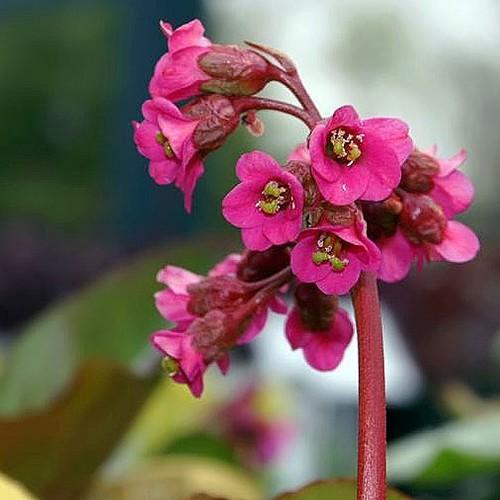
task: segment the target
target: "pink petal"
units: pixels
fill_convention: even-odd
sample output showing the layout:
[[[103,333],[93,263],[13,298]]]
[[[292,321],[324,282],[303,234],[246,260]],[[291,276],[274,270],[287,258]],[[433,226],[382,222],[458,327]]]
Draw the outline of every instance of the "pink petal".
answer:
[[[166,137],[174,152],[177,158],[181,158],[186,141],[190,140],[195,129],[199,122],[195,120],[190,120],[183,117],[178,117],[165,114],[158,115],[158,121],[162,134]]]
[[[159,271],[156,277],[157,281],[166,285],[176,294],[187,294],[187,287],[189,284],[198,283],[203,277],[185,269],[176,266],[168,265]]]
[[[193,320],[194,316],[187,309],[190,298],[188,295],[175,294],[172,290],[165,289],[154,294],[156,308],[166,320],[174,323],[177,331],[185,331]]]
[[[150,339],[153,346],[164,354],[178,360],[182,353],[182,344],[185,334],[181,332],[166,330],[161,330],[153,333]]]
[[[184,24],[173,31],[169,38],[169,51],[172,53],[191,46],[199,46],[206,47],[211,45],[210,40],[204,37],[205,28],[199,19],[194,19],[188,23]]]
[[[248,228],[243,228],[241,234],[244,245],[250,250],[263,251],[271,247],[273,243],[263,234],[261,225],[256,227]]]
[[[392,149],[389,148],[384,141],[379,140],[372,136],[367,135],[362,145],[363,156],[361,158],[366,168],[368,176],[366,184],[366,189],[361,195],[362,200],[378,201],[388,197],[391,193],[399,184],[401,177],[401,165]]]
[[[381,280],[388,282],[394,282],[402,280],[409,272],[413,258],[413,253],[412,246],[399,229],[395,235],[382,240],[380,244],[380,249],[382,253],[382,260],[378,275]]]
[[[413,143],[411,139],[408,135],[409,131],[408,125],[401,120],[392,118],[371,118],[369,119],[363,120],[363,131],[365,131],[375,135],[380,139],[381,139],[392,149],[396,156],[400,165],[405,161],[413,149]]]
[[[301,143],[290,153],[288,157],[288,161],[301,161],[310,165],[311,161],[311,156],[306,143]]]
[[[295,218],[295,220],[288,220],[284,217],[287,213],[283,213],[275,216],[264,216],[263,227],[263,234],[275,245],[280,245],[292,241],[296,239],[300,231],[302,223],[302,219],[301,216]]]
[[[224,275],[229,274],[236,274],[238,265],[242,258],[241,254],[233,253],[227,255],[223,260],[218,263],[209,271],[208,276],[211,277]]]
[[[315,232],[308,236],[302,238],[293,249],[291,253],[291,265],[292,271],[299,280],[308,283],[312,283],[322,279],[329,275],[331,271],[331,266],[327,263],[318,265],[313,262],[312,257],[313,253],[316,251],[317,233]]]
[[[326,127],[329,132],[339,127],[343,127],[350,128],[356,127],[360,125],[359,116],[352,105],[346,105],[337,109],[326,123]]]
[[[480,245],[478,238],[473,231],[463,224],[457,221],[448,221],[444,239],[441,244],[434,246],[435,251],[446,260],[452,262],[461,263],[466,262],[474,258],[478,253]]]
[[[429,194],[443,209],[447,217],[452,217],[457,214],[464,212],[469,207],[473,200],[474,196],[474,187],[468,176],[457,170],[452,172],[447,177],[434,177],[434,187]]]
[[[166,157],[163,146],[159,144],[156,138],[156,134],[160,132],[160,131],[157,125],[144,120],[143,122],[135,126],[134,135],[134,141],[140,153],[147,158],[151,160],[164,161]]]
[[[364,164],[360,163],[356,163],[350,167],[340,166],[340,173],[336,180],[332,182],[324,179],[321,173],[318,174],[313,167],[313,175],[323,196],[334,205],[347,205],[359,199],[366,190],[369,177],[369,172]],[[331,164],[336,164],[332,159]]]
[[[450,174],[450,173],[454,171],[466,161],[467,157],[467,152],[465,149],[461,149],[461,150],[449,159],[437,159],[440,166],[439,176],[446,176]],[[436,153],[436,147],[433,152]]]
[[[319,289],[324,293],[330,295],[342,295],[348,293],[358,280],[361,270],[361,266],[359,261],[354,255],[349,255],[349,262],[342,272],[334,272],[328,264],[330,272],[322,279],[317,281],[316,283]]]
[[[329,371],[335,369],[340,363],[343,358],[345,350],[351,341],[353,333],[353,327],[345,310],[339,309],[336,315],[334,323],[328,332],[317,333],[316,335],[312,334],[311,339],[303,349],[305,358],[309,365],[320,371]]]
[[[288,309],[287,303],[280,297],[276,295],[269,302],[269,308],[274,312],[280,314],[286,314]]]
[[[250,227],[254,227],[263,223],[266,216],[256,208],[256,204],[260,198],[263,187],[261,180],[255,181],[247,181],[237,185],[224,197],[222,204],[222,212],[227,221],[233,225],[240,228]]]
[[[303,347],[309,343],[313,334],[304,327],[301,320],[300,316],[300,312],[298,308],[294,307],[287,317],[285,328],[285,333],[288,341],[292,349],[295,350]]]
[[[335,182],[339,177],[345,167],[327,156],[326,151],[326,146],[327,138],[330,129],[327,129],[323,123],[316,125],[311,134],[309,144],[312,166],[312,172],[316,180],[318,181],[318,177],[329,183]]]
[[[226,375],[230,367],[230,358],[228,354],[225,354],[216,361],[220,371],[223,375]]]
[[[182,179],[177,178],[176,183],[184,193],[184,203],[186,211],[189,213],[191,212],[192,202],[192,195],[198,180],[204,173],[204,169],[203,164],[198,155],[187,165],[185,176],[181,178]]]
[[[253,340],[263,329],[267,320],[267,308],[265,305],[261,310],[256,313],[252,319],[250,324],[247,328],[243,335],[239,338],[237,343],[240,345],[245,344]]]
[[[161,161],[150,161],[148,169],[148,172],[150,176],[157,184],[162,185],[170,184],[174,181],[178,174],[180,169],[180,165],[176,160],[165,159]]]
[[[281,173],[281,168],[277,161],[271,156],[261,151],[253,151],[248,153],[243,154],[239,159],[236,166],[236,173],[238,178],[242,181],[256,181],[260,180],[267,181],[273,178],[274,175]]]

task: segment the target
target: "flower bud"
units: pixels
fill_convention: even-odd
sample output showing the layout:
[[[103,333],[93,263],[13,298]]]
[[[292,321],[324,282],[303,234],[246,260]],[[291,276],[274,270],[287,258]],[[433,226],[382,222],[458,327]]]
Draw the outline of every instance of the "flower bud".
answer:
[[[429,196],[423,195],[406,194],[403,199],[403,208],[400,217],[400,224],[401,228],[409,240],[415,244],[427,243],[438,244],[442,242],[447,224],[447,219],[441,207]]]
[[[254,282],[262,280],[275,274],[287,267],[290,263],[290,254],[287,246],[273,246],[266,250],[261,252],[257,251],[249,251],[245,252],[242,259],[238,265],[237,272],[237,277],[245,282]]]
[[[300,283],[295,290],[295,300],[300,313],[301,320],[304,326],[314,331],[324,331],[329,328],[337,310],[338,306],[338,300],[336,296],[332,295],[327,295],[322,292],[313,284]]]
[[[403,164],[402,167],[402,176],[400,184],[401,188],[409,192],[416,193],[428,193],[434,186],[433,178],[439,171],[439,165],[435,159],[428,155],[417,150],[414,150]]]
[[[198,58],[198,65],[202,71],[213,78],[201,84],[201,91],[236,96],[245,96],[252,95],[262,90],[267,83],[273,79],[272,66],[261,56],[254,51],[230,45],[212,45],[210,49]]]
[[[190,298],[187,308],[190,313],[196,316],[202,316],[214,309],[221,309],[223,310],[234,309],[242,304],[246,299],[246,295],[247,291],[244,284],[238,278],[228,275],[221,275],[204,279],[197,283],[190,284],[187,288]]]
[[[236,344],[238,338],[243,332],[248,324],[249,316],[242,318],[237,314],[228,313],[214,308],[201,318],[197,318],[190,326],[187,333],[192,335],[192,345],[196,351],[200,353],[207,362],[213,361],[220,357]]]
[[[239,123],[239,116],[236,112],[230,100],[224,96],[216,95],[212,95],[199,98],[182,108],[183,113],[188,117],[199,121],[194,131],[192,139],[195,146],[198,150],[210,151],[219,148],[224,142],[229,134],[232,133]]]
[[[381,202],[363,202],[362,207],[364,217],[367,223],[367,234],[370,239],[376,240],[382,237],[389,237],[394,235],[397,229],[400,214],[403,208],[403,204],[399,196],[394,193],[388,198]]]

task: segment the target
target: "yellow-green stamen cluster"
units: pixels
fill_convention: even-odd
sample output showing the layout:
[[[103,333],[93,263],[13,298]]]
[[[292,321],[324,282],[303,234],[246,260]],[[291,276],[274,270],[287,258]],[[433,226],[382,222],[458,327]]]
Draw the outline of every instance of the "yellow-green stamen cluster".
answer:
[[[349,262],[349,259],[341,257],[342,244],[339,238],[329,234],[322,234],[316,243],[317,249],[312,255],[312,260],[314,264],[319,265],[326,263],[330,264],[334,272],[341,272],[345,269]]]
[[[163,358],[161,362],[162,368],[166,374],[170,376],[174,376],[179,370],[179,365],[178,361],[168,356],[167,356]]]
[[[354,135],[341,128],[338,128],[333,131],[330,136],[330,144],[327,148],[335,160],[339,160],[346,163],[347,166],[350,166],[362,156],[362,151],[360,146],[363,141],[364,135],[362,134]]]
[[[285,208],[290,204],[294,205],[288,188],[280,184],[276,181],[272,180],[266,184],[262,192],[262,197],[256,204],[256,206],[259,210],[268,215],[276,215],[281,209]]]
[[[167,138],[160,132],[159,131],[156,135],[156,140],[159,144],[163,146],[163,148],[164,152],[167,157],[167,158],[171,159],[175,157],[175,154]]]

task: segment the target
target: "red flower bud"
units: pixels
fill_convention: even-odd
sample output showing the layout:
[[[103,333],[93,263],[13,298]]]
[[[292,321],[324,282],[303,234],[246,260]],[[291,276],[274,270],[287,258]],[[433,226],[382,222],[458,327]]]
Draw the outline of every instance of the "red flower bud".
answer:
[[[400,214],[403,208],[403,204],[399,196],[394,193],[388,198],[381,202],[362,202],[363,215],[367,223],[367,232],[369,239],[376,240],[382,237],[389,237],[394,235],[397,229]]]
[[[323,331],[328,330],[338,308],[338,300],[336,296],[332,295],[327,295],[320,291],[315,284],[300,283],[295,290],[295,298],[296,304],[299,310],[302,322],[305,327],[314,331]]]
[[[425,195],[405,194],[403,200],[403,209],[400,215],[400,227],[411,242],[415,244],[427,243],[438,244],[442,242],[447,224],[447,219],[441,207],[430,197]]]
[[[198,58],[198,65],[202,71],[213,78],[202,83],[200,87],[202,91],[228,95],[241,96],[253,95],[263,89],[266,84],[273,79],[272,66],[261,56],[254,51],[230,45],[212,45],[209,50]]]
[[[428,155],[417,150],[414,150],[403,164],[402,167],[402,178],[400,183],[400,187],[408,192],[419,193],[428,193],[434,186],[433,178],[439,171],[439,165],[435,159]]]
[[[221,309],[225,310],[234,309],[244,303],[247,297],[247,290],[244,283],[235,277],[228,275],[212,277],[204,279],[199,282],[188,285],[187,289],[190,299],[187,307],[189,312],[196,316],[202,316],[214,309]]]
[[[273,246],[263,252],[253,251],[248,251],[243,254],[243,258],[238,265],[237,272],[238,278],[246,282],[256,282],[267,278],[279,272],[290,264],[290,253],[287,246]]]
[[[223,96],[214,95],[198,98],[182,108],[183,114],[195,120],[200,120],[194,131],[192,140],[197,149],[208,151],[217,149],[223,144],[229,134],[232,133],[239,123],[239,116],[236,112],[230,100]]]

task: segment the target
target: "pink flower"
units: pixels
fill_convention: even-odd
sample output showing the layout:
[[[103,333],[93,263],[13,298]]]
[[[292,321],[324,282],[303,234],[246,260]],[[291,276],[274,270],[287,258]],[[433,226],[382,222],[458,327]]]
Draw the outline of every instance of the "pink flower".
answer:
[[[236,227],[242,228],[242,237],[247,249],[263,251],[274,245],[279,245],[295,240],[301,228],[304,194],[302,186],[295,176],[281,168],[279,164],[270,156],[262,152],[256,151],[242,155],[236,166],[237,176],[242,182],[226,195],[223,201],[222,209],[225,218]]]
[[[202,160],[207,153],[220,147],[228,136],[238,126],[238,116],[229,99],[214,94],[191,102],[181,110],[171,102],[163,98],[154,98],[143,103],[142,111],[145,119],[140,123],[134,122],[134,140],[140,153],[150,160],[149,175],[159,184],[169,184],[173,182],[185,193],[185,209],[190,213],[193,191],[198,180],[204,171]]]
[[[161,22],[161,28],[168,41],[168,52],[162,56],[156,65],[149,89],[152,96],[159,96],[175,101],[189,98],[204,93],[216,93],[228,95],[251,95],[261,90],[274,77],[268,61],[254,51],[240,48],[236,46],[212,44],[210,40],[203,36],[205,30],[201,22],[196,19],[174,30],[169,23]]]
[[[195,318],[195,315],[188,311],[188,306],[190,299],[187,289],[188,285],[200,282],[203,277],[182,268],[168,265],[157,273],[157,281],[164,284],[167,288],[155,293],[155,301],[157,309],[167,321],[174,323],[177,331],[185,331]]]
[[[425,261],[445,260],[459,263],[466,262],[475,257],[479,249],[479,242],[475,234],[464,224],[450,219],[467,209],[473,200],[474,194],[472,183],[463,173],[457,170],[466,158],[466,151],[462,150],[450,159],[442,160],[434,156],[436,149],[434,146],[429,152],[413,151],[403,166],[401,186],[392,197],[391,203],[371,204],[371,216],[368,216],[369,229],[382,253],[382,261],[379,271],[379,276],[383,281],[394,282],[403,279],[408,273],[414,261],[421,267]]]
[[[327,224],[303,231],[300,235],[297,244],[291,254],[291,264],[292,270],[299,280],[305,283],[315,283],[320,290],[326,294],[342,295],[346,293],[354,286],[358,279],[361,271],[376,271],[380,264],[380,253],[377,247],[366,235],[365,225],[363,221],[359,221],[349,226]]]
[[[301,143],[290,153],[288,157],[288,161],[300,161],[309,165],[311,164],[311,158],[309,150],[306,143]]]
[[[193,348],[192,341],[192,336],[186,333],[173,330],[161,330],[154,333],[150,339],[155,348],[162,352],[165,356],[163,363],[164,368],[172,378],[176,382],[188,385],[192,393],[196,397],[200,397],[204,388],[203,380],[203,376],[208,366],[202,355]],[[229,357],[226,354],[216,361],[220,370],[223,374],[227,373],[229,366]]]
[[[387,118],[374,118],[361,120],[352,106],[345,106],[336,110],[331,118],[318,124],[312,132],[309,145],[312,162],[312,171],[319,188],[324,197],[334,205],[347,205],[359,199],[368,200],[381,200],[387,197],[399,183],[401,176],[401,166],[412,150],[412,142],[408,135],[408,127],[402,120]]]
[[[377,241],[382,254],[382,260],[379,272],[379,277],[386,282],[393,282],[401,280],[408,274],[412,264],[415,260],[420,267],[427,261],[439,261],[444,260],[456,263],[463,263],[473,259],[479,251],[480,243],[474,232],[465,225],[457,221],[447,219],[443,209],[438,205],[428,195],[416,195],[406,194],[404,198],[404,208],[400,215],[397,229],[392,236],[384,237]]]
[[[134,128],[134,140],[140,153],[150,160],[149,167],[149,175],[159,184],[169,184],[173,182],[185,193],[185,206],[187,211],[191,211],[192,195],[197,181],[204,171],[201,156],[193,141],[193,135],[199,122],[187,117],[171,102],[162,98],[155,98],[144,103],[142,107],[144,119],[141,123],[133,122]]]
[[[285,330],[287,338],[293,350],[300,348],[303,350],[304,356],[308,364],[312,367],[320,371],[327,371],[335,369],[342,360],[344,353],[352,338],[353,334],[353,326],[346,311],[340,308],[337,309],[331,322],[328,328],[323,330],[316,330],[306,326],[301,317],[301,313],[299,307],[294,307],[287,318]]]
[[[439,166],[439,171],[433,178],[433,188],[429,194],[442,208],[446,216],[450,218],[468,209],[474,198],[474,188],[472,183],[468,177],[458,169],[467,158],[467,152],[463,149],[449,159],[440,159],[434,156],[437,149],[435,146],[427,153],[436,160]]]
[[[170,24],[165,22],[160,23],[162,30],[167,39],[168,45],[168,52],[162,56],[155,66],[154,75],[149,86],[149,90],[152,96],[161,96],[174,101],[191,97],[200,93],[200,84],[210,79],[209,75],[205,74],[198,66],[197,61],[199,57],[207,52],[212,43],[204,35],[205,28],[199,20],[196,19],[174,30]]]

